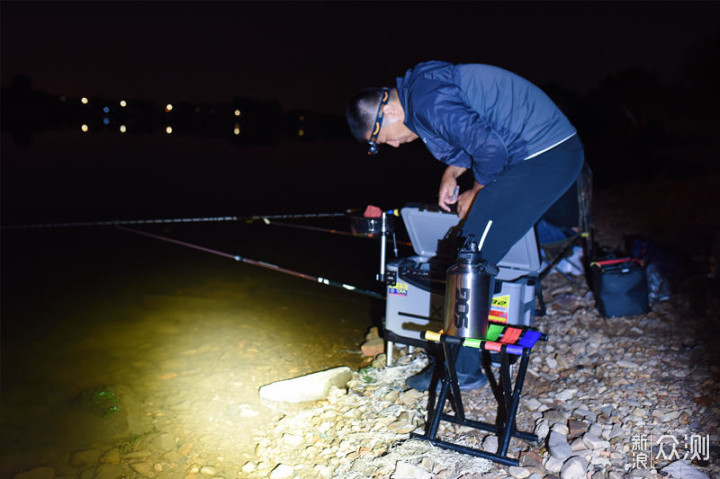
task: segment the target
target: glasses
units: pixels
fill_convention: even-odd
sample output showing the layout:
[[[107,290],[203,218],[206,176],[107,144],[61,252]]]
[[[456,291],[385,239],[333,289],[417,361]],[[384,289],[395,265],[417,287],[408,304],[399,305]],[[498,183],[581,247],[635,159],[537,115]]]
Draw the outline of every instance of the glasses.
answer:
[[[368,153],[370,155],[374,155],[378,153],[379,149],[377,144],[377,140],[381,127],[384,116],[383,108],[388,102],[390,89],[384,87],[382,90],[382,97],[377,112],[375,120],[368,143],[369,144]]]

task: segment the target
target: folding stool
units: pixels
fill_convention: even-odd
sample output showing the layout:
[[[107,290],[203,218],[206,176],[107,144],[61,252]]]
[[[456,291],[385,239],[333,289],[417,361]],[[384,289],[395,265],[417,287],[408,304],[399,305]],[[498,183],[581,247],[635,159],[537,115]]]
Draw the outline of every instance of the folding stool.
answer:
[[[511,436],[536,443],[539,439],[535,434],[518,431],[516,427],[516,415],[532,348],[539,340],[546,341],[548,336],[532,328],[489,322],[485,339],[464,338],[428,331],[423,334],[425,340],[441,343],[443,353],[441,360],[443,364],[436,368],[430,384],[430,397],[428,409],[428,420],[424,434],[412,434],[411,437],[429,441],[436,446],[484,458],[507,465],[519,465],[519,460],[506,456]],[[455,365],[461,347],[474,347],[482,350],[482,364],[498,405],[495,425],[466,419]],[[491,432],[498,437],[498,449],[495,454],[442,440],[437,438],[438,427],[441,421]],[[521,359],[514,384],[512,378],[510,354]],[[499,382],[495,377],[492,368],[491,351],[499,355]],[[445,404],[450,399],[455,415],[443,413]],[[441,375],[442,383],[439,396],[435,402],[435,391]]]

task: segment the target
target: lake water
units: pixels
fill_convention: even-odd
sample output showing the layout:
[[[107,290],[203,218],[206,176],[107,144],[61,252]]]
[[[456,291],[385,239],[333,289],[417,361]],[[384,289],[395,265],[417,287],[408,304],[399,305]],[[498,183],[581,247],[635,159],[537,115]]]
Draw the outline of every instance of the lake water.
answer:
[[[384,301],[108,227],[74,227],[2,230],[2,390],[0,396],[0,476],[7,477],[36,466],[53,465],[59,474],[78,474],[81,469],[68,463],[73,452],[119,447],[126,452],[149,434],[168,433],[196,456],[222,457],[238,469],[253,456],[254,446],[275,409],[258,401],[258,388],[267,383],[341,365],[357,368],[363,364],[359,349],[368,328],[381,322]],[[435,164],[425,157],[419,170],[432,177],[412,181],[406,173],[414,160],[410,154],[370,160],[352,143],[301,143],[262,148],[236,148],[218,141],[192,139],[96,137],[54,133],[39,138],[30,148],[17,148],[3,137],[3,225],[67,221],[341,211],[375,204],[387,209],[426,198],[418,191],[437,181]],[[379,263],[379,243],[371,239],[241,222],[139,226],[143,230],[383,293],[375,278]],[[317,226],[349,227],[345,220],[300,222]]]

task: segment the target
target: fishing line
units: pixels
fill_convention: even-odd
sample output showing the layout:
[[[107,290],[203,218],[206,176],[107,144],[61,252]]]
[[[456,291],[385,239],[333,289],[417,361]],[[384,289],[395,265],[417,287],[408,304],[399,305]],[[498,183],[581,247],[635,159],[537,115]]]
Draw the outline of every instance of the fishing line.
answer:
[[[307,230],[327,233],[341,235],[374,239],[382,238],[382,235],[366,234],[359,234],[347,231],[297,224],[273,221],[268,220],[263,222],[267,225],[278,226],[290,228]],[[397,240],[394,232],[390,232],[394,244],[395,256],[397,256],[397,245],[412,246],[412,243],[407,241],[399,241]]]

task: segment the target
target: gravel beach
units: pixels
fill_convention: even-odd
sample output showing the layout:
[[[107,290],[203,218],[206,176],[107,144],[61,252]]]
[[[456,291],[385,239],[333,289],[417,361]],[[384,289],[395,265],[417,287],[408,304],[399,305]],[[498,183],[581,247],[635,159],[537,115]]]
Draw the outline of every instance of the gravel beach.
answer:
[[[259,461],[244,468],[249,477],[274,477],[505,478],[632,478],[664,476],[678,478],[720,477],[717,446],[720,417],[718,367],[710,363],[710,350],[696,338],[702,335],[702,324],[685,318],[669,303],[660,303],[646,316],[606,319],[599,316],[584,281],[575,285],[557,273],[547,279],[542,292],[550,304],[547,316],[537,319],[537,327],[549,334],[549,341],[533,353],[518,414],[518,429],[533,431],[541,438],[537,445],[515,439],[511,440],[510,455],[521,460],[521,467],[502,467],[477,458],[438,449],[418,440],[407,440],[410,431],[423,429],[427,396],[404,388],[403,379],[425,365],[422,354],[401,355],[396,365],[384,368],[384,355],[378,356],[370,368],[356,373],[347,393],[338,391],[328,400],[311,409],[279,416],[268,436],[259,443]],[[440,437],[494,452],[497,442],[493,436],[467,428],[441,425]],[[496,404],[488,388],[462,394],[468,417],[493,420]]]

